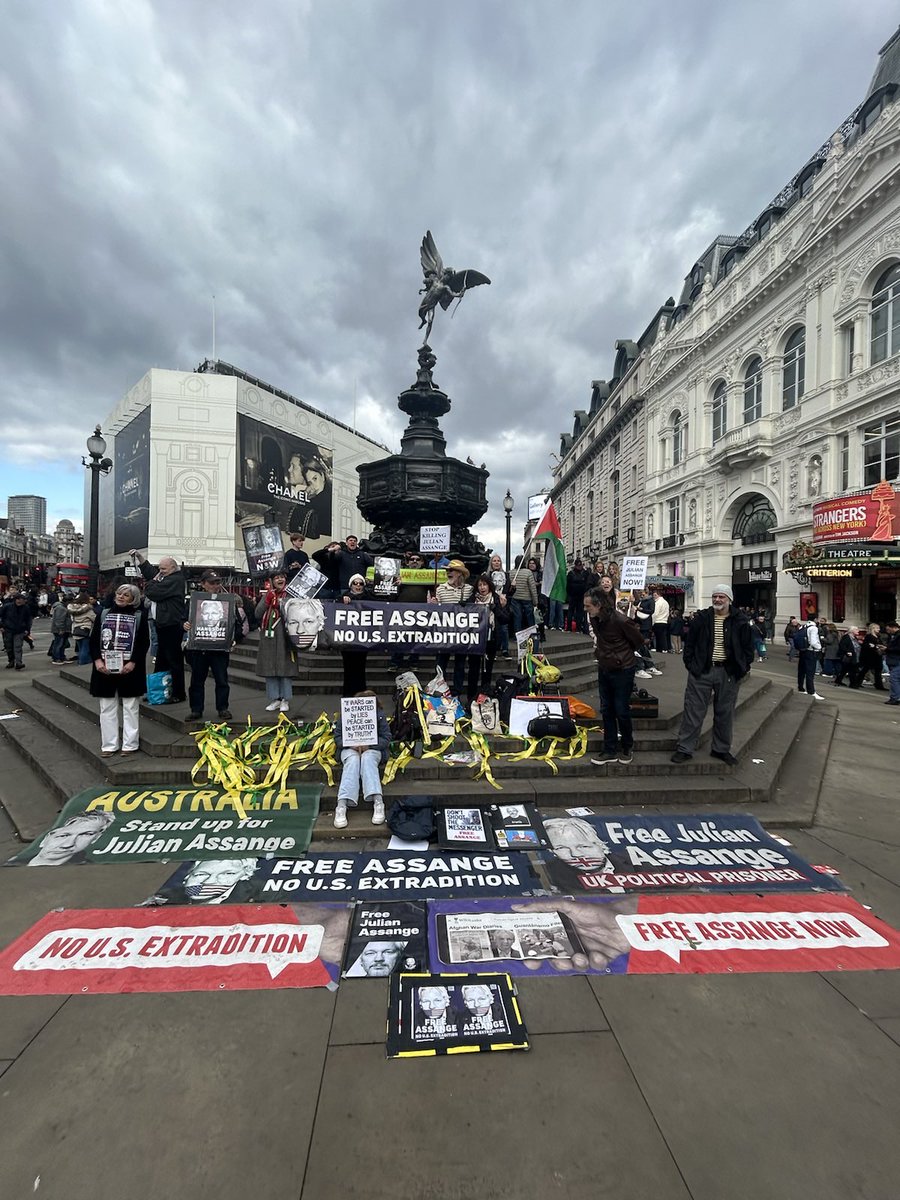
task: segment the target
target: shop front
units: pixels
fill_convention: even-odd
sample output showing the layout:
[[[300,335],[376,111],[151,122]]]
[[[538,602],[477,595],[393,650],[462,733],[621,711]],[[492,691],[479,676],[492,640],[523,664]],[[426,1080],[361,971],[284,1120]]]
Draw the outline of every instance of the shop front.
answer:
[[[772,551],[734,556],[732,560],[732,585],[735,605],[741,608],[747,608],[755,613],[762,612],[774,615],[776,608],[777,578],[776,553]]]
[[[672,611],[684,612],[692,606],[692,601],[688,598],[693,596],[694,586],[694,581],[692,577],[679,575],[660,575],[648,575],[646,582],[646,588],[655,588],[668,602]]]

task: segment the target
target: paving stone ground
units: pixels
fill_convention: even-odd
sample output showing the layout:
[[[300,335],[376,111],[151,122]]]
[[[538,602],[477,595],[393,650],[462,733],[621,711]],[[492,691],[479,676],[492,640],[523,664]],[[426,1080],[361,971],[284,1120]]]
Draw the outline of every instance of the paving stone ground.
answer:
[[[533,1044],[531,1052],[388,1062],[383,1055],[386,985],[378,980],[345,981],[337,991],[0,998],[0,1192],[5,1200],[137,1200],[171,1194],[244,1200],[249,1190],[265,1200],[324,1200],[361,1197],[400,1200],[545,1200],[556,1195],[571,1200],[895,1200],[900,1192],[900,971],[812,974],[524,979],[519,992]],[[900,929],[900,789],[897,772],[900,720],[879,694],[825,689],[840,713],[810,825],[786,833],[804,857],[836,866],[856,897]],[[131,905],[169,873],[165,865],[0,871],[0,943],[4,944],[51,908]],[[778,646],[760,670],[784,682],[792,671]],[[0,856],[17,845],[11,828],[0,823]],[[15,769],[0,743],[0,772]]]

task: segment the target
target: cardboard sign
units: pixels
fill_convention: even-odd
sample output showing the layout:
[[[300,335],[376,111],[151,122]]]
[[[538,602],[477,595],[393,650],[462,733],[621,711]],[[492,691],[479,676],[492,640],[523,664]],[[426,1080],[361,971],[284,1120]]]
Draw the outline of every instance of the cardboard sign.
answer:
[[[422,554],[448,553],[450,549],[451,526],[447,525],[440,526],[420,526],[419,549]]]
[[[68,910],[49,913],[0,953],[0,995],[245,990],[335,986],[350,913],[347,905],[333,904],[268,908],[233,905],[201,910],[185,908],[166,912],[164,923],[154,910]]]
[[[344,960],[343,978],[368,977],[383,977],[403,971],[427,971],[427,936],[425,903],[407,902],[356,903],[353,910],[351,932]]]
[[[319,899],[416,900],[462,896],[532,895],[542,886],[527,855],[518,852],[496,853],[456,851],[437,852],[315,853],[296,859],[260,859],[248,883],[253,894],[248,899],[274,904]],[[147,903],[184,903],[185,883],[193,864],[183,864]],[[209,902],[199,898],[192,903]]]
[[[630,590],[643,589],[646,585],[648,562],[648,556],[625,556],[622,563],[619,582],[619,587],[624,590]]]
[[[341,733],[343,747],[376,746],[378,741],[377,720],[377,697],[358,696],[341,699]]]
[[[219,788],[91,788],[68,800],[51,829],[8,861],[7,866],[56,866],[76,864],[174,860],[235,860],[244,864],[250,877],[255,869],[256,859],[265,855],[286,857],[305,853],[318,812],[322,784],[305,784],[292,788],[253,793],[228,793]]]
[[[469,848],[484,848],[491,851],[496,844],[490,826],[481,810],[476,807],[443,807],[438,809],[436,814],[439,846],[444,849]]]
[[[284,556],[283,541],[280,527],[276,525],[258,525],[241,528],[249,572],[252,577],[257,578],[267,575],[270,571],[279,566]]]
[[[189,598],[189,613],[188,650],[229,652],[232,646],[236,611],[236,596],[228,592],[210,593],[203,591],[194,591]]]
[[[429,952],[432,970],[453,969],[452,961],[466,952],[465,969],[472,973],[502,969],[513,975],[608,974],[685,974],[900,969],[900,935],[847,896],[678,895],[577,899],[565,898],[436,902],[429,905]]]
[[[315,597],[320,590],[327,582],[327,576],[312,563],[308,563],[303,565],[286,586],[285,593],[288,597],[301,599]]]
[[[511,700],[508,727],[511,736],[528,737],[528,724],[535,718],[546,717],[569,718],[568,697],[530,696],[528,697],[516,697]]]
[[[544,827],[552,849],[540,859],[551,886],[562,893],[684,891],[724,892],[747,891],[845,891],[836,879],[821,874],[788,847],[773,840],[752,816],[716,815],[708,817],[572,816],[544,818]]]
[[[384,556],[377,556],[373,568],[374,594],[379,597],[388,597],[397,595],[401,582],[402,573],[400,559]]]
[[[504,1050],[528,1050],[527,1034],[521,1015],[515,990],[508,975],[493,974],[489,976],[403,974],[392,977],[389,1004],[387,1046],[388,1057],[400,1057]]]

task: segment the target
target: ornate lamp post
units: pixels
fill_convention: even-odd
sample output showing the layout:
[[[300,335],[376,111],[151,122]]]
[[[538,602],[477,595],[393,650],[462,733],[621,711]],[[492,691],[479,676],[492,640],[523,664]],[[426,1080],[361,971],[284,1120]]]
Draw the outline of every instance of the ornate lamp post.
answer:
[[[506,550],[505,563],[507,574],[510,570],[511,556],[511,524],[514,501],[508,488],[506,494],[503,500],[503,507],[505,512],[506,528]]]
[[[90,461],[83,456],[82,465],[91,472],[89,539],[89,588],[92,594],[96,596],[99,582],[99,476],[108,474],[112,467],[112,461],[104,456],[108,445],[101,433],[99,423],[86,443]]]

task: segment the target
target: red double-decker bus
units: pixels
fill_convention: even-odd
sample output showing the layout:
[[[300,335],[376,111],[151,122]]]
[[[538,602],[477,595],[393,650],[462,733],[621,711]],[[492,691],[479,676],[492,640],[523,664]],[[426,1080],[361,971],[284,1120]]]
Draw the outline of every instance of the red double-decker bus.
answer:
[[[55,589],[59,592],[74,593],[88,589],[90,578],[90,570],[87,563],[58,563],[56,570],[56,576],[54,582]]]

